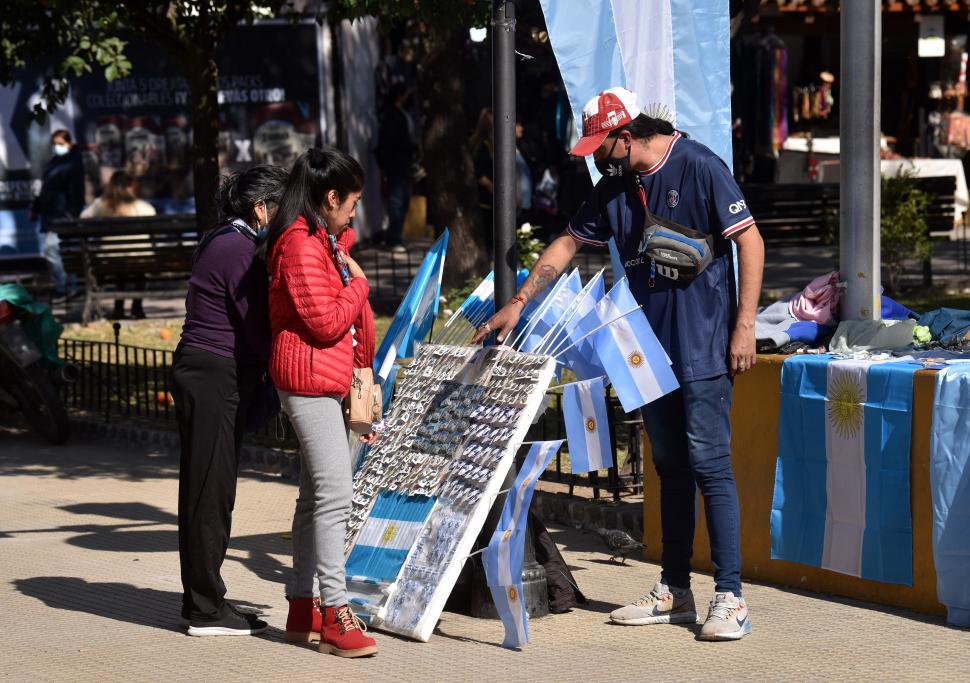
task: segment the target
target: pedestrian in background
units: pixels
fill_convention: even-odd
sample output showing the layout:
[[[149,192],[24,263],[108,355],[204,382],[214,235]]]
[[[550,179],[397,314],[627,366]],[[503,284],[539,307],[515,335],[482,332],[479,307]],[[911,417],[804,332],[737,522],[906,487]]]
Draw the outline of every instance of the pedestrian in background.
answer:
[[[274,215],[287,174],[279,167],[260,165],[225,180],[220,190],[221,221],[202,238],[194,257],[186,304],[186,318],[172,368],[172,385],[181,444],[178,511],[180,564],[183,588],[182,617],[189,621],[189,636],[249,635],[264,631],[267,624],[251,614],[240,612],[225,599],[226,589],[220,573],[229,542],[243,432],[249,410],[258,399],[269,353],[270,337],[266,267],[262,257],[260,233]]]
[[[112,174],[102,196],[97,198],[81,212],[81,219],[113,217],[147,217],[156,215],[156,210],[151,204],[137,197],[135,179],[129,172],[119,170]],[[131,276],[130,280],[122,277],[117,282],[118,289],[123,291],[129,284],[139,291],[143,291],[145,284],[144,272]],[[142,298],[132,299],[131,314],[132,318],[139,319],[145,318]],[[118,319],[124,318],[124,299],[115,299],[113,318]],[[128,240],[148,237],[143,235],[125,236],[120,239]],[[108,236],[100,239],[109,241],[113,238]]]
[[[414,123],[408,109],[413,90],[404,83],[394,83],[389,91],[387,104],[380,125],[377,159],[386,180],[388,227],[385,242],[392,252],[401,253],[406,251],[403,245],[403,230],[413,190],[413,175],[418,149]]]
[[[320,641],[319,650],[350,658],[376,654],[376,642],[365,634],[347,602],[344,547],[352,494],[352,463],[342,401],[350,389],[354,368],[372,368],[376,344],[373,317],[368,301],[369,287],[364,273],[348,253],[356,236],[350,227],[365,182],[362,168],[355,159],[337,149],[312,149],[297,158],[268,235],[272,340],[270,371],[284,409],[300,442],[300,483],[292,527],[293,573],[286,590],[289,607],[285,637],[290,642]],[[374,443],[377,434],[362,435],[361,442]],[[315,594],[315,577],[319,586],[319,599]]]
[[[73,142],[71,134],[67,130],[59,129],[52,134],[50,151],[52,156],[44,168],[40,193],[31,205],[30,220],[40,220],[39,228],[42,253],[48,264],[57,295],[69,295],[68,279],[61,256],[59,237],[53,229],[54,220],[78,218],[84,204],[84,171],[80,153]]]

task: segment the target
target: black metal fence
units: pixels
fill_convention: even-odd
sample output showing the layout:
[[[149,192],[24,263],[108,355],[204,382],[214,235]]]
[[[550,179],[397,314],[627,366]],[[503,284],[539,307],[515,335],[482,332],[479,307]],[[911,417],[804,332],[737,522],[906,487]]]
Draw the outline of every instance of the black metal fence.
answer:
[[[174,422],[175,414],[169,375],[175,352],[120,343],[120,325],[115,324],[115,341],[97,341],[62,338],[58,344],[61,358],[77,365],[80,371],[77,382],[62,386],[62,397],[69,411],[98,416],[106,422],[119,419]],[[567,484],[571,495],[577,486],[591,486],[594,498],[600,498],[604,491],[618,501],[623,493],[642,493],[640,446],[642,433],[639,419],[629,420],[614,396],[607,388],[607,404],[611,414],[610,427],[612,465],[604,481],[597,472],[584,475],[573,474],[568,467],[568,445],[556,456],[554,468],[542,475],[544,479]],[[543,440],[565,438],[565,426],[562,414],[562,390],[550,393],[551,404],[530,432],[529,439]],[[246,435],[250,442],[296,448],[297,442],[284,417],[281,422],[268,425],[261,434]]]
[[[643,485],[641,448],[643,429],[639,415],[629,415],[624,412],[618,400],[608,387],[605,394],[609,420],[609,431],[611,447],[611,466],[604,481],[599,472],[591,472],[587,474],[574,474],[568,466],[569,450],[567,441],[555,456],[554,468],[543,472],[542,479],[567,484],[571,495],[577,486],[592,488],[593,499],[599,499],[604,491],[618,502],[623,494],[642,494]],[[529,431],[529,440],[554,440],[566,438],[565,424],[562,408],[562,390],[554,391],[549,396],[551,403],[539,421]]]

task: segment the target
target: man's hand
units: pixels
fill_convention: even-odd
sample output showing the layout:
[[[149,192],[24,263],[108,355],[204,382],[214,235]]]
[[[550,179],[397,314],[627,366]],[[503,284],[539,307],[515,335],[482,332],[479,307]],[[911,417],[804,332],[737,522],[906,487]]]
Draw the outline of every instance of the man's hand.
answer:
[[[492,332],[497,332],[497,340],[500,344],[506,340],[509,334],[517,326],[524,305],[518,299],[514,299],[508,303],[479,328],[472,341],[473,345],[479,343]]]
[[[360,443],[367,445],[371,445],[377,442],[380,437],[380,434],[372,431],[366,434],[359,435],[359,439]]]
[[[754,324],[745,322],[738,322],[731,336],[730,345],[730,373],[734,376],[741,374],[752,368],[756,362],[756,349]]]

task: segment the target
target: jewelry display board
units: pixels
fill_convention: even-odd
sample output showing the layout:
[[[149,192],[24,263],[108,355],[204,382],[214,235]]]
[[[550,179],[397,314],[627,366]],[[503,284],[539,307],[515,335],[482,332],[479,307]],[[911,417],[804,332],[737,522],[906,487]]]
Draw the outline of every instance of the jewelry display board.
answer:
[[[348,593],[350,602],[361,617],[377,628],[427,642],[507,474],[514,463],[515,456],[542,404],[556,365],[551,356],[521,353],[505,347],[471,347],[428,344],[419,347],[396,390],[382,438],[367,455],[354,477],[354,495],[346,539]]]

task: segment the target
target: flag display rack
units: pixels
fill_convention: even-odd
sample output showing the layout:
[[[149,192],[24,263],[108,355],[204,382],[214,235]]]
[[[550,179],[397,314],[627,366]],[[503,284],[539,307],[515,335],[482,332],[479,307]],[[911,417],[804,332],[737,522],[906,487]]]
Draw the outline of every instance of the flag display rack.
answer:
[[[367,455],[354,477],[354,494],[346,544],[348,596],[356,611],[373,627],[427,642],[506,476],[543,402],[556,365],[550,356],[522,353],[506,348],[421,344],[397,386],[382,440]]]

